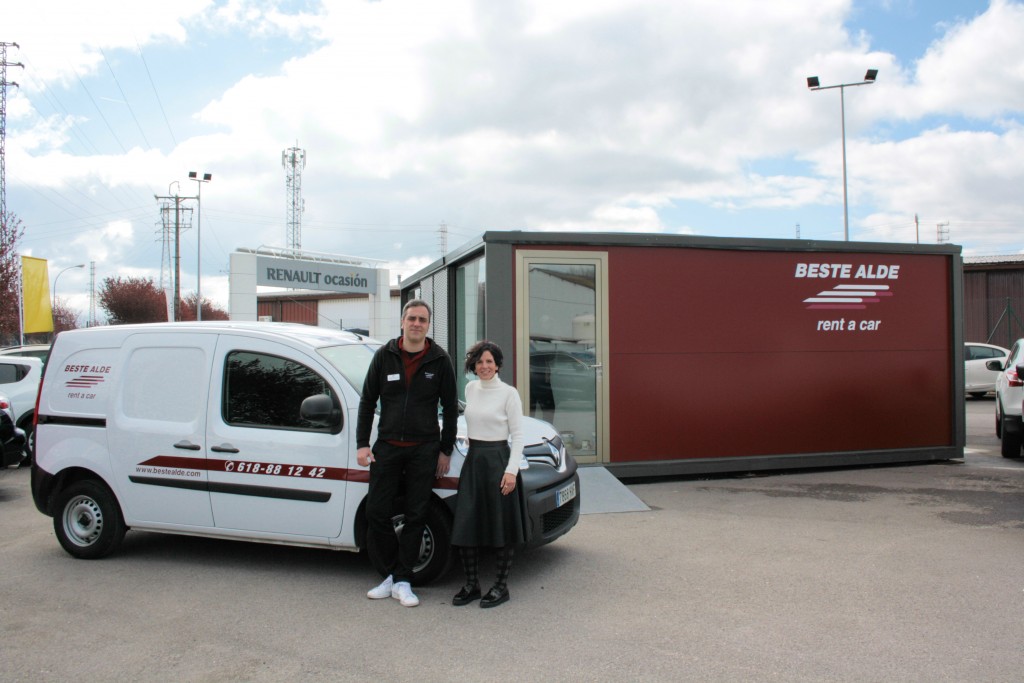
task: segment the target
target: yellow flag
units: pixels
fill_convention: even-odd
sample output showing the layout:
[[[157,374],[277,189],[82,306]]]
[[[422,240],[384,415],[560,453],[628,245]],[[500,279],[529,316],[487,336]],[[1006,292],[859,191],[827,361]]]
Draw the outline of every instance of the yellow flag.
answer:
[[[22,255],[22,293],[23,303],[24,333],[29,333],[53,332],[53,323],[51,305],[49,295],[48,272],[48,265],[46,260]]]

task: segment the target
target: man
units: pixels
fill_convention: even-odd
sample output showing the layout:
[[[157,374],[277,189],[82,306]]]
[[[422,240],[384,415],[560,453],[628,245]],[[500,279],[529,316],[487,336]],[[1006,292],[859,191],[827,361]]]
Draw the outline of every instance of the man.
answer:
[[[369,522],[368,543],[371,551],[390,568],[390,575],[379,585],[366,593],[370,599],[395,598],[408,608],[420,603],[411,589],[414,566],[418,558],[434,480],[447,474],[456,433],[458,410],[455,373],[449,355],[427,336],[431,313],[427,302],[415,299],[406,303],[402,311],[401,336],[390,341],[376,352],[368,369],[359,406],[356,435],[358,464],[371,469],[366,510]],[[400,538],[396,536],[392,522],[394,500],[403,484],[405,524]],[[376,441],[371,450],[369,441],[375,409],[379,399],[380,413]],[[438,426],[438,404],[442,409],[442,428]]]

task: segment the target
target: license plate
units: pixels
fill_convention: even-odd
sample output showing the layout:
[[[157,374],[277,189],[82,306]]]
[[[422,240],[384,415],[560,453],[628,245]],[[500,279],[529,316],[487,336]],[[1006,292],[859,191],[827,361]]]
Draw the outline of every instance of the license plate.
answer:
[[[576,486],[576,482],[574,481],[562,489],[556,491],[556,507],[559,507],[575,498],[577,494]]]

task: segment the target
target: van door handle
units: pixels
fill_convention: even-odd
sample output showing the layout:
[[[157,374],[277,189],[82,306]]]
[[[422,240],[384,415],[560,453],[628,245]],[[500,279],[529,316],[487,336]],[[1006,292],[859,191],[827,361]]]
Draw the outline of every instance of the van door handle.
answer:
[[[191,450],[196,451],[201,450],[201,446],[190,442],[186,440],[182,440],[175,444],[174,443],[174,448],[180,449]]]
[[[223,453],[240,453],[239,449],[238,449],[226,443],[220,446],[213,446],[210,450],[214,452]]]

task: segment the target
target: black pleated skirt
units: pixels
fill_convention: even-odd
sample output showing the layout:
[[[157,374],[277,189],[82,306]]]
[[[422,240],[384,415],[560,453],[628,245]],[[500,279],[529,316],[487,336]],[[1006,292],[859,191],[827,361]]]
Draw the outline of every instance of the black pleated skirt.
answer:
[[[510,495],[501,495],[500,483],[510,456],[510,445],[504,441],[491,442],[471,440],[468,454],[460,475],[451,542],[457,546],[500,548],[509,545],[514,546],[524,543],[524,538],[519,485]]]

